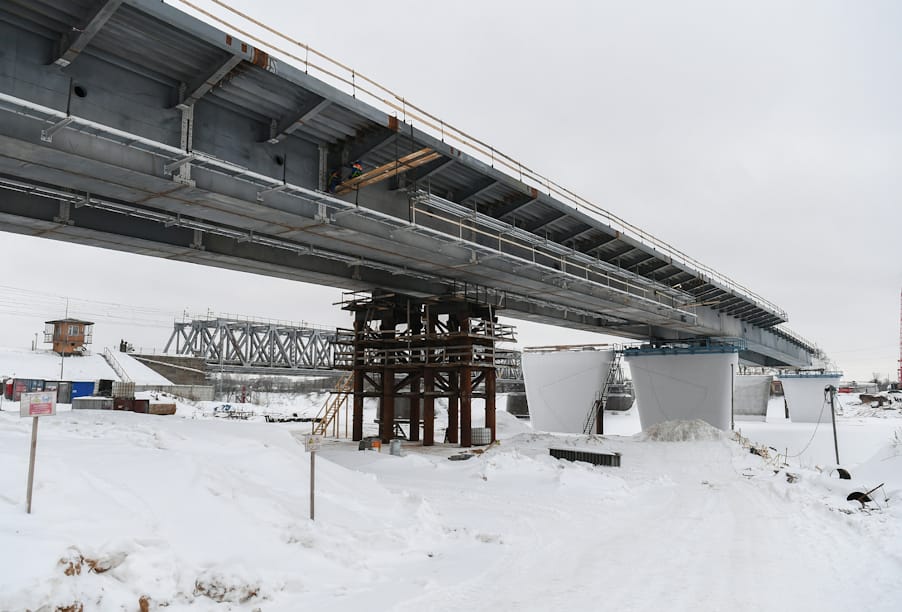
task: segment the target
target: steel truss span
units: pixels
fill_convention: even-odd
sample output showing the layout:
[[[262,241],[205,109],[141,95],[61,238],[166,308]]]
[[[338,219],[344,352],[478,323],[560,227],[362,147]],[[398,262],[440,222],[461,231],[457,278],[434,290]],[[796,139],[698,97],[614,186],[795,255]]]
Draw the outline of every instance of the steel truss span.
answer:
[[[332,370],[334,366],[334,352],[335,332],[318,328],[259,321],[213,318],[174,323],[174,328],[163,353],[203,358],[210,365],[238,367],[301,370]]]

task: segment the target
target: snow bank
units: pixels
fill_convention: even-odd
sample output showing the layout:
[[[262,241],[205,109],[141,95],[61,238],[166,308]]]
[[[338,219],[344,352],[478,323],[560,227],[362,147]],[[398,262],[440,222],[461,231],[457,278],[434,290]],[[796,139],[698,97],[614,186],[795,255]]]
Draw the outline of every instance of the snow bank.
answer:
[[[872,458],[853,469],[853,475],[856,479],[870,483],[874,486],[880,483],[884,483],[886,494],[902,507],[902,428],[898,428],[895,432],[891,441],[878,450]]]
[[[634,437],[639,440],[648,441],[681,442],[725,440],[729,437],[721,430],[700,419],[684,420],[667,421],[653,425]]]

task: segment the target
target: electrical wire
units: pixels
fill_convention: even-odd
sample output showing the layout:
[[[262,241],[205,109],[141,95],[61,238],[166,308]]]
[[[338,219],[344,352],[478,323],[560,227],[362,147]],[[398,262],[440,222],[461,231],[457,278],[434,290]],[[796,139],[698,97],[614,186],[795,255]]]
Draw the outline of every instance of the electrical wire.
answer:
[[[786,459],[794,458],[798,458],[807,451],[810,446],[815,438],[817,432],[823,416],[824,409],[827,404],[826,397],[820,411],[819,417],[814,430],[811,437],[808,442],[802,450],[797,454],[789,455],[785,455]]]

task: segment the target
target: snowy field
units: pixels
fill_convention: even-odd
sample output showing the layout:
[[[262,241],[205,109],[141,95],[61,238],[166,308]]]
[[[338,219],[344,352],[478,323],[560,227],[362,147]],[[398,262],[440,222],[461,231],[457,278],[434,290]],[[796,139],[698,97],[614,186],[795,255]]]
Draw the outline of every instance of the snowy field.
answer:
[[[0,379],[11,378],[23,378],[48,380],[93,381],[101,379],[116,380],[121,379],[104,359],[102,347],[92,354],[62,358],[51,350],[31,350],[0,347]],[[138,385],[165,385],[172,384],[167,379],[126,353],[113,350],[113,355],[129,378]]]
[[[839,420],[840,449],[853,480],[836,478],[829,421],[799,458],[763,457],[707,425],[685,423],[638,435],[636,413],[608,414],[606,437],[541,434],[503,412],[498,415],[500,442],[461,462],[446,459],[462,450],[450,444],[427,448],[405,443],[403,456],[358,451],[356,443],[329,440],[317,456],[316,522],[308,519],[309,458],[301,442],[310,424],[273,424],[202,417],[206,411],[184,403],[175,417],[101,411],[66,411],[41,419],[33,515],[24,513],[30,421],[8,411],[0,416],[0,610],[321,610],[350,611],[493,610],[902,610],[902,421],[897,410],[876,412],[847,404]],[[813,425],[795,425],[782,418],[782,404],[772,404],[768,423],[738,423],[744,436],[794,455],[812,438]],[[621,468],[557,461],[547,454],[550,447],[621,452]],[[865,508],[845,496],[886,482]],[[373,409],[366,410],[367,433],[374,432]]]
[[[0,377],[40,379],[49,380],[90,381],[102,379],[120,380],[117,375],[104,359],[102,353],[82,356],[70,357],[64,359],[52,351],[43,349],[35,351],[0,347]]]

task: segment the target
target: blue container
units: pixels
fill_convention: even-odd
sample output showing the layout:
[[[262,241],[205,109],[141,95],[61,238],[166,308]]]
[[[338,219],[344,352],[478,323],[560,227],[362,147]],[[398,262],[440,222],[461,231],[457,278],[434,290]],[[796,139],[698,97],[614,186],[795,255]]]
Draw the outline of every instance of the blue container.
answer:
[[[77,382],[73,381],[71,389],[71,398],[73,399],[79,397],[88,397],[94,395],[95,385],[94,381],[86,382]]]

